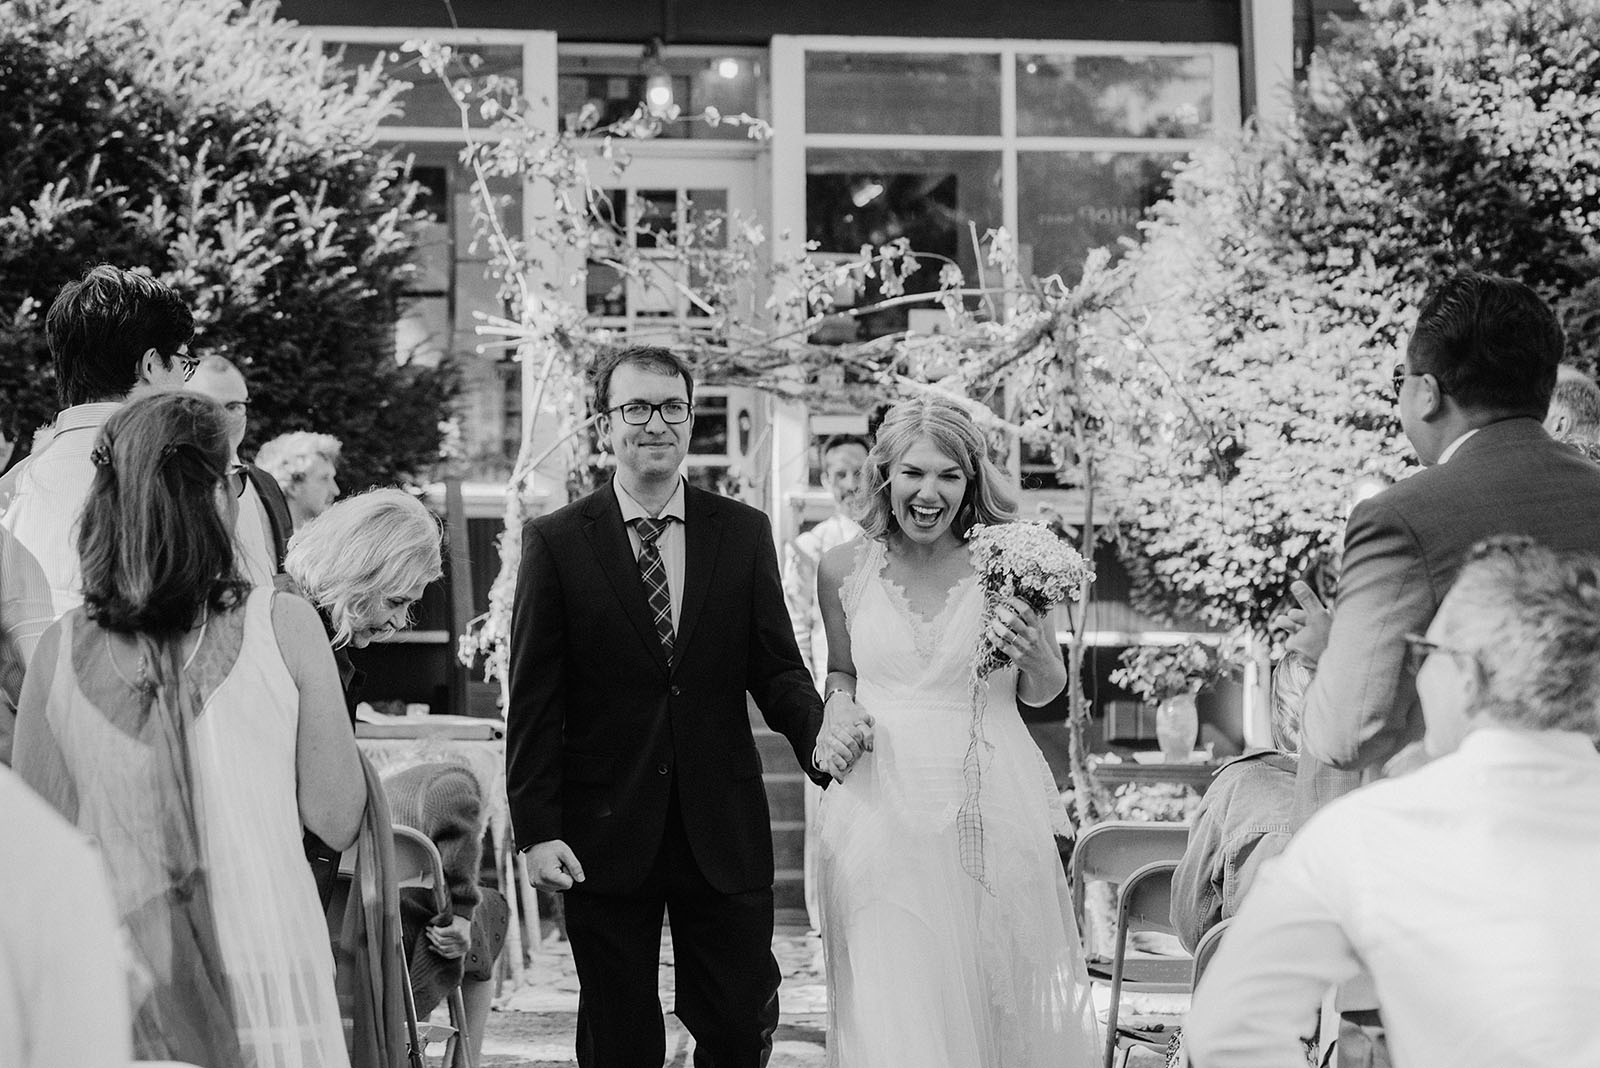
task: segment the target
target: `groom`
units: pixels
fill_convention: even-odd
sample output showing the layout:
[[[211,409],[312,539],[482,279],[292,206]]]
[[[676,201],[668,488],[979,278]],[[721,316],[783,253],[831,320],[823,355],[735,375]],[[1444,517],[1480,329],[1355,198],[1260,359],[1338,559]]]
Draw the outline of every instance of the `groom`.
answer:
[[[767,803],[746,702],[747,690],[772,728],[785,736],[810,777],[824,783],[813,756],[849,766],[861,740],[830,737],[817,746],[823,708],[798,652],[786,610],[769,522],[757,509],[686,486],[679,472],[691,440],[693,384],[687,365],[669,349],[636,347],[604,354],[594,372],[599,431],[617,466],[611,485],[525,526],[511,628],[507,785],[515,836],[537,888],[564,893],[567,931],[581,984],[576,1050],[581,1068],[656,1068],[666,1055],[657,983],[663,910],[670,914],[677,976],[675,1012],[696,1039],[695,1064],[701,1068],[760,1068],[778,1020],[779,969],[771,952],[774,866]]]

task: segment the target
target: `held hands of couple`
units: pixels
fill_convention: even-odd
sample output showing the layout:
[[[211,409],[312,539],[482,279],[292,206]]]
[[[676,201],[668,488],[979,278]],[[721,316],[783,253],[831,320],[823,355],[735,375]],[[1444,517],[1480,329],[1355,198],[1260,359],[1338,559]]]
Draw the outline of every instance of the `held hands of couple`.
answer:
[[[1303,655],[1314,663],[1318,661],[1328,645],[1332,615],[1309,585],[1303,581],[1297,580],[1291,584],[1290,592],[1298,605],[1273,618],[1269,623],[1270,628],[1284,631],[1287,636],[1285,645],[1288,650]]]
[[[572,851],[564,841],[558,839],[538,843],[527,851],[525,859],[529,880],[536,888],[552,892],[560,892],[570,889],[575,883],[584,881],[583,870]]]
[[[847,690],[837,689],[829,692],[824,708],[824,720],[813,754],[813,767],[828,774],[836,781],[842,782],[861,754],[872,750],[873,718],[855,700],[854,695]]]

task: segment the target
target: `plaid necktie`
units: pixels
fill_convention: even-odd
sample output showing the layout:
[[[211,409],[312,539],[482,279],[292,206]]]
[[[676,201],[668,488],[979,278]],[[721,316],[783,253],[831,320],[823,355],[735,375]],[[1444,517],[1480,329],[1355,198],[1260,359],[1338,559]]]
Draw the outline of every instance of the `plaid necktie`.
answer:
[[[641,518],[632,520],[642,544],[638,562],[648,602],[653,614],[657,633],[667,657],[668,663],[672,663],[675,634],[672,621],[672,605],[667,573],[656,541],[666,529],[671,519]]]

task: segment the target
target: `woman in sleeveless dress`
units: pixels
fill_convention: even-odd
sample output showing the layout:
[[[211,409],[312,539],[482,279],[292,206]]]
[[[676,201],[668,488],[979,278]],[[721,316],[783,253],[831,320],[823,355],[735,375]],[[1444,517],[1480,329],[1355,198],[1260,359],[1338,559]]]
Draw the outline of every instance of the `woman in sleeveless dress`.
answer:
[[[301,599],[247,586],[238,578],[232,539],[234,499],[226,487],[227,432],[221,407],[198,394],[160,393],[131,402],[107,421],[92,456],[97,471],[78,529],[85,604],[57,621],[42,637],[27,675],[19,708],[16,769],[35,790],[96,841],[104,859],[129,952],[135,1057],[226,1068],[345,1068],[348,1062],[336,999],[329,937],[301,846],[302,824],[336,845],[352,841],[367,796],[330,651],[313,608]]]
[[[829,998],[828,1062],[831,1068],[1087,1068],[1098,1061],[1096,1025],[1069,893],[1054,839],[1071,831],[1049,769],[1018,714],[1017,701],[1040,706],[1057,696],[1067,680],[1052,621],[1015,599],[999,607],[991,634],[1013,665],[973,682],[985,606],[964,535],[976,523],[1006,522],[1015,510],[1014,497],[969,416],[950,402],[919,398],[890,409],[868,461],[864,537],[827,553],[819,572],[819,595],[828,632],[827,716],[831,725],[871,722],[870,752],[824,794],[820,813],[823,930]]]

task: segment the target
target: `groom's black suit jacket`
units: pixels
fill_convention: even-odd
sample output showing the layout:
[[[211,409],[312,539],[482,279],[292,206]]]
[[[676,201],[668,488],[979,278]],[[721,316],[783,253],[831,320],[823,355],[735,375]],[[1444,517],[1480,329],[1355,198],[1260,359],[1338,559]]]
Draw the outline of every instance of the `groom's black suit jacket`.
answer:
[[[674,665],[670,668],[657,634],[614,489],[608,485],[583,499],[525,524],[510,640],[507,783],[511,817],[519,849],[556,838],[567,842],[585,873],[584,892],[625,893],[641,885],[656,858],[674,787],[692,855],[712,888],[727,894],[772,886],[774,872],[768,809],[746,701],[747,690],[772,728],[788,738],[801,765],[808,768],[822,716],[820,700],[798,651],[787,614],[770,526],[765,514],[738,502],[689,487],[685,491],[686,574]]]

